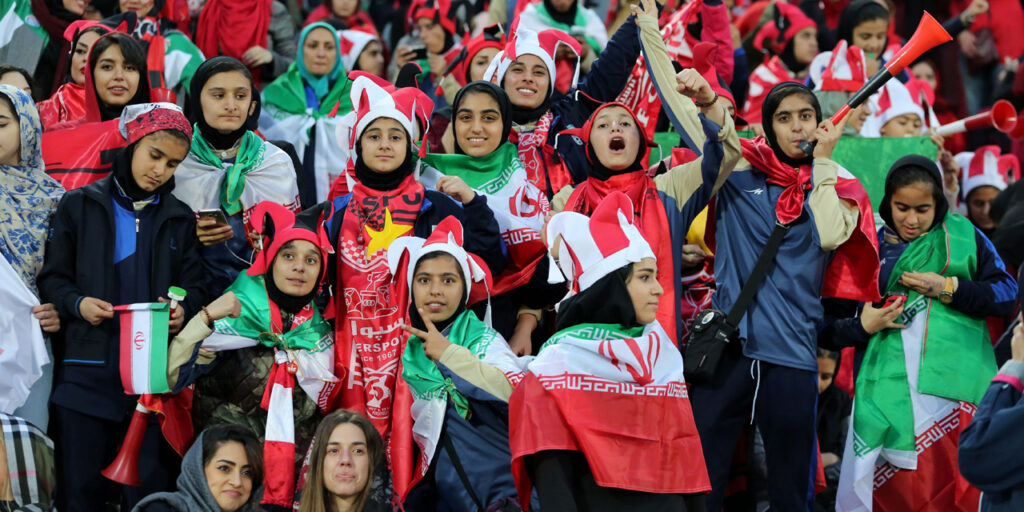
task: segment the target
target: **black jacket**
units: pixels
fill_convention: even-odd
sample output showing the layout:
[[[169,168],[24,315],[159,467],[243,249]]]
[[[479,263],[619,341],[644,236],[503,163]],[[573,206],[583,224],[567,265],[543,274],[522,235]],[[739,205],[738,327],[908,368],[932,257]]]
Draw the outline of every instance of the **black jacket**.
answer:
[[[111,176],[89,185],[70,191],[62,198],[51,223],[46,249],[46,259],[38,279],[40,295],[43,301],[54,303],[65,329],[66,345],[63,349],[63,364],[99,366],[107,364],[108,343],[116,343],[116,319],[103,321],[99,326],[92,326],[78,315],[77,303],[80,297],[95,297],[112,303],[116,292],[114,270],[115,225],[112,198],[117,191]],[[187,205],[166,193],[155,206],[150,289],[155,294],[150,300],[165,297],[169,286],[180,286],[188,292],[183,303],[185,318],[191,318],[207,300],[202,290],[203,270],[194,215]]]

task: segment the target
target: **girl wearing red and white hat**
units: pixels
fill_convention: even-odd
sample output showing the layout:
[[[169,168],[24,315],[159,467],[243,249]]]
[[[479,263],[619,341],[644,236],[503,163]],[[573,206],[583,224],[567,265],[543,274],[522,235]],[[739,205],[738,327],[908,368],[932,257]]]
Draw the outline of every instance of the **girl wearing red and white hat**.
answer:
[[[406,295],[401,282],[394,279],[387,265],[387,250],[394,241],[407,235],[425,238],[445,217],[453,216],[465,226],[467,250],[480,256],[492,273],[500,273],[506,263],[497,223],[484,197],[477,194],[459,179],[450,178],[437,183],[438,191],[425,189],[416,179],[415,140],[425,132],[424,120],[432,105],[419,90],[410,87],[390,91],[368,77],[360,76],[353,81],[352,96],[358,98],[354,123],[346,134],[354,159],[352,191],[320,206],[332,212],[326,226],[335,254],[328,262],[329,281],[333,291],[333,304],[328,306],[327,315],[334,318],[337,346],[336,371],[344,383],[336,406],[365,413],[395,452],[391,432],[400,437],[411,425],[407,403],[394,403],[410,397],[398,379],[398,363],[405,337],[399,326],[407,323]],[[396,468],[396,491],[403,497],[410,475]]]
[[[531,485],[536,487],[541,510],[698,510],[710,484],[684,381],[682,356],[657,318],[664,291],[659,282],[659,257],[632,221],[634,207],[624,193],[614,192],[587,217],[574,211],[555,214],[545,229],[549,253],[576,292],[559,304],[556,331],[528,366],[528,374],[513,392],[509,402],[510,443],[520,502],[526,507]]]

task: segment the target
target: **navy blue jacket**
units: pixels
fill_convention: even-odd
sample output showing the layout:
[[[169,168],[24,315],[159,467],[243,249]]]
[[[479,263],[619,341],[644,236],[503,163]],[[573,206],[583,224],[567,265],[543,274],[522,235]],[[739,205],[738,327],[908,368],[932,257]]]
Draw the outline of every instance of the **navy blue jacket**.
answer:
[[[117,215],[127,213],[114,205],[116,194],[120,194],[111,176],[87,186],[69,191],[61,200],[51,223],[45,262],[38,279],[42,301],[54,303],[65,329],[65,344],[54,347],[55,353],[62,354],[56,367],[53,397],[55,403],[84,413],[117,421],[132,409],[135,398],[125,395],[118,376],[118,336],[117,319],[106,320],[94,327],[78,315],[78,303],[82,297],[95,297],[116,305],[120,299],[153,301],[165,296],[170,285],[185,288],[188,293],[183,303],[185,318],[193,316],[207,300],[202,290],[203,270],[193,213],[186,205],[168,193],[139,213],[140,233],[133,233],[129,223],[115,221]],[[132,257],[134,253],[149,254],[149,262]],[[144,249],[128,241],[128,237],[135,237],[135,242],[149,244]],[[137,276],[147,276],[148,283],[133,283]],[[118,269],[130,269],[132,276],[118,275]],[[140,232],[144,226],[152,226],[147,233]],[[141,290],[147,293],[145,298],[138,295]]]
[[[1021,378],[1024,374],[1024,363],[1012,360],[1007,362],[993,380],[984,396],[972,421],[960,435],[958,459],[961,474],[973,485],[983,491],[980,512],[1024,511],[1024,459],[1020,455],[1024,447],[1024,438],[1021,434],[1021,426],[1024,422],[1024,403],[1021,399]]]

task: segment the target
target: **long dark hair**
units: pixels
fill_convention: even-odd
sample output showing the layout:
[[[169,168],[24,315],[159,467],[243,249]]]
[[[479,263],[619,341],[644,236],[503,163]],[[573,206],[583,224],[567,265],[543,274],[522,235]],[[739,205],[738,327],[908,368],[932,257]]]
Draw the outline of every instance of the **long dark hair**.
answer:
[[[136,92],[126,105],[145,103],[149,102],[150,84],[145,50],[141,44],[131,36],[118,32],[113,32],[102,37],[95,42],[89,54],[88,67],[90,73],[94,78],[97,64],[100,56],[109,48],[113,46],[118,46],[125,61],[135,66],[139,71],[140,76]],[[103,103],[95,89],[95,79],[93,79],[93,91],[100,109],[103,120],[108,120],[116,118],[120,115],[123,106],[108,106]]]
[[[299,512],[324,512],[328,510],[329,497],[323,481],[324,463],[330,438],[335,428],[343,424],[353,424],[362,430],[366,439],[369,464],[366,486],[359,494],[354,504],[354,511],[362,511],[367,501],[374,478],[375,470],[384,453],[383,442],[377,430],[365,416],[353,411],[337,410],[324,417],[318,425],[311,450],[306,482],[301,498]]]

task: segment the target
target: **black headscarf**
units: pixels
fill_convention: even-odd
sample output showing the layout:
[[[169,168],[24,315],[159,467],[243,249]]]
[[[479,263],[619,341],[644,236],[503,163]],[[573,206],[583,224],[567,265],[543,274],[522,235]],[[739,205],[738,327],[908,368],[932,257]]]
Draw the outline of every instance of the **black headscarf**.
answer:
[[[574,0],[571,4],[569,10],[563,13],[557,11],[551,1],[552,0],[543,0],[546,9],[548,13],[554,21],[571,26],[575,24],[575,19],[578,7],[578,0]]]
[[[779,55],[780,59],[789,71],[795,74],[798,74],[809,67],[810,63],[802,63],[797,60],[794,49],[795,43],[795,37],[789,41],[788,41],[781,54]]]
[[[645,159],[647,151],[647,142],[643,133],[639,125],[635,125],[638,132],[639,142],[638,149],[636,158],[630,166],[621,170],[611,170],[604,165],[597,156],[592,145],[589,140],[590,134],[586,134],[587,138],[586,150],[591,166],[589,176],[602,181],[606,181],[614,175],[627,173],[644,170]],[[600,108],[594,110],[591,119],[598,115]],[[634,122],[637,122],[634,115]]]
[[[455,123],[459,108],[464,98],[469,94],[482,93],[490,95],[497,103],[499,112],[503,126],[501,141],[507,141],[510,135],[512,126],[512,119],[510,115],[511,105],[507,93],[495,84],[489,81],[481,81],[483,80],[470,83],[460,89],[457,93],[454,99],[452,109],[452,123]],[[455,153],[460,154],[465,154],[458,142],[458,137],[454,137],[454,144]]]
[[[203,62],[196,71],[191,80],[189,90],[184,109],[190,121],[196,124],[202,137],[215,149],[225,150],[233,147],[246,131],[255,131],[258,126],[258,121],[261,109],[260,96],[250,72],[243,63],[234,58],[223,56],[217,56]],[[251,98],[255,105],[252,112],[240,128],[228,134],[224,134],[210,126],[205,119],[200,99],[202,89],[212,76],[222,73],[236,71],[242,73],[249,81],[251,89]]]
[[[319,289],[319,285],[324,276],[327,263],[322,259],[316,283],[311,292],[303,296],[293,296],[282,291],[278,288],[274,279],[274,267],[273,262],[264,275],[265,285],[269,299],[279,306],[281,313],[296,314],[312,302]],[[311,221],[318,220],[310,217],[296,216],[294,228],[304,229],[316,234],[317,230],[315,226],[310,224]],[[282,326],[286,330],[290,327],[288,323],[283,321]],[[282,250],[287,242],[281,245]],[[274,262],[278,256],[275,254]]]
[[[433,322],[436,329],[441,333],[449,326],[466,310],[465,289],[466,286],[472,286],[467,281],[460,266],[456,263],[455,267],[464,287],[460,296],[460,304],[454,313],[448,318],[442,321],[437,322]],[[425,323],[418,311],[415,300],[411,300],[409,305],[410,325],[415,328],[425,331],[427,330]],[[425,261],[424,257],[428,256],[432,253],[427,253],[420,257],[415,268],[410,270],[413,274],[417,270],[420,262]],[[449,254],[441,251],[438,251],[433,254]]]
[[[566,328],[585,323],[619,324],[628,328],[639,326],[634,306],[626,285],[626,280],[632,271],[632,264],[620,268],[601,278],[587,289],[567,299],[560,304],[556,320],[556,332]]]
[[[356,157],[354,167],[354,172],[357,180],[364,185],[374,190],[381,191],[388,191],[396,189],[407,177],[413,173],[415,167],[412,155],[415,150],[411,134],[406,133],[408,141],[406,157],[397,169],[387,173],[381,173],[369,168],[361,156],[362,150],[361,141],[357,140],[355,145]]]
[[[891,206],[891,199],[894,192],[898,189],[911,184],[919,182],[923,179],[933,184],[933,199],[936,203],[933,223],[925,232],[929,231],[935,226],[943,222],[949,208],[948,203],[943,192],[943,181],[941,173],[934,161],[921,155],[911,154],[901,158],[894,163],[888,173],[886,178],[883,198],[879,206],[879,214],[889,228],[898,233],[893,224]]]
[[[879,19],[889,20],[889,13],[887,9],[873,0],[854,0],[843,9],[838,22],[837,37],[842,40],[846,40],[850,46],[854,46],[853,37],[853,29],[864,22]],[[879,55],[872,56],[877,59],[882,56]]]
[[[511,119],[515,124],[522,125],[537,121],[550,109],[553,86],[549,85],[545,98],[539,106],[533,109],[527,110],[510,103],[511,111]],[[500,87],[504,89],[505,76],[501,81]],[[552,84],[556,78],[553,76],[549,76],[549,80]]]
[[[774,115],[782,101],[787,97],[794,94],[800,94],[814,107],[816,118],[816,125],[822,122],[823,116],[818,99],[809,88],[798,82],[782,82],[773,87],[767,95],[762,105],[762,123],[766,140],[779,160],[788,165],[795,167],[812,164],[814,158],[810,155],[800,158],[791,158],[781,149],[776,139],[773,127]]]
[[[146,191],[138,185],[132,173],[132,159],[139,142],[139,140],[121,150],[115,158],[112,167],[112,175],[123,192],[133,201],[139,201],[155,195],[163,196],[174,190],[174,176],[170,177],[165,183],[152,192]]]

